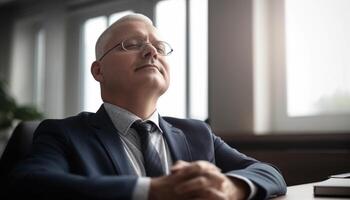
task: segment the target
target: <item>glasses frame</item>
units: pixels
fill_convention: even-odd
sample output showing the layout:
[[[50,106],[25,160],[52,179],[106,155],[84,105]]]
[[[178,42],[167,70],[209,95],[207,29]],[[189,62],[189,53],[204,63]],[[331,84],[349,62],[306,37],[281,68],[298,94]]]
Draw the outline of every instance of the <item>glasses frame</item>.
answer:
[[[120,46],[123,48],[121,49],[127,52],[131,50],[127,50],[124,46],[124,42],[127,40],[122,40],[122,41],[118,43],[106,51],[98,60],[98,61],[102,61],[103,58],[110,52],[114,49],[118,47],[119,46]],[[170,51],[166,54],[162,54],[158,53],[158,50],[157,52],[159,55],[166,56],[170,55],[173,51],[173,49],[168,42],[162,41],[157,41],[155,42],[160,42],[165,43],[170,47]],[[141,48],[144,48],[146,45],[151,44],[153,47],[153,44],[149,42],[145,42]]]

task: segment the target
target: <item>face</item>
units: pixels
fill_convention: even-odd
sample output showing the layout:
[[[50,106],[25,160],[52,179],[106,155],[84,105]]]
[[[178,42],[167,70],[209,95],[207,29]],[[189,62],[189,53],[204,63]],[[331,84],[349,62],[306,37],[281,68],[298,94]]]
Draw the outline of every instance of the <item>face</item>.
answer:
[[[147,45],[140,51],[125,51],[119,46],[104,56],[103,60],[94,62],[91,70],[95,79],[100,82],[102,95],[103,98],[114,98],[112,99],[144,96],[144,94],[151,94],[157,97],[161,96],[166,91],[169,86],[169,67],[165,59],[165,56],[158,54],[156,49],[151,45]],[[103,50],[106,51],[122,41],[126,39],[135,38],[133,37],[141,38],[150,43],[161,40],[157,34],[155,27],[142,21],[132,20],[134,21],[127,21],[117,25],[113,30],[112,35],[108,40]]]

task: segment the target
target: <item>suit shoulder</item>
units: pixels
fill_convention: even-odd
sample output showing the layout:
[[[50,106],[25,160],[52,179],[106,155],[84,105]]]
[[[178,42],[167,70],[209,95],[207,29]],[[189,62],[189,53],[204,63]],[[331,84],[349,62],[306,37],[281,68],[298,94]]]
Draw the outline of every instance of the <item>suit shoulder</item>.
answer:
[[[40,127],[45,126],[43,127],[52,126],[75,126],[83,123],[88,119],[96,113],[86,112],[82,112],[76,115],[61,119],[46,119],[41,122],[39,126]]]
[[[173,126],[182,130],[187,130],[189,129],[197,131],[202,131],[200,130],[210,131],[210,128],[208,124],[207,124],[203,121],[195,119],[185,119],[170,117],[163,117],[164,120]]]
[[[171,124],[204,124],[204,122],[200,120],[195,119],[191,119],[185,118],[187,119],[179,118],[171,117],[165,116],[167,117],[163,117],[163,119]]]

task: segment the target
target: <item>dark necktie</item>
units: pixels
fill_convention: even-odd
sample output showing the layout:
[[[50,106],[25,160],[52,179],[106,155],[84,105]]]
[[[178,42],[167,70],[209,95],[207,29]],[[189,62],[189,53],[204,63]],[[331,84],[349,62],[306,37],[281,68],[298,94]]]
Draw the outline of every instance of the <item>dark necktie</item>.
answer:
[[[152,124],[146,122],[136,121],[132,126],[137,132],[140,138],[141,144],[141,150],[143,155],[144,161],[144,165],[146,173],[147,176],[151,177],[155,177],[160,176],[165,174],[161,162],[159,155],[157,151],[151,141],[150,137],[150,133],[152,129]]]

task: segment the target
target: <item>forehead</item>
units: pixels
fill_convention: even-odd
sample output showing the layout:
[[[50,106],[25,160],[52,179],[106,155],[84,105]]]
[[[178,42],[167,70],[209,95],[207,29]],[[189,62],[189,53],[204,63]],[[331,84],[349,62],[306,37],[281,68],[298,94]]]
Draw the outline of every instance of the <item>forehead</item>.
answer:
[[[111,34],[111,38],[113,41],[118,40],[120,40],[132,37],[138,36],[142,37],[146,37],[151,40],[159,40],[160,38],[159,34],[157,30],[153,25],[140,20],[134,20],[130,21],[126,21],[119,24],[117,24],[113,27],[112,28]]]

